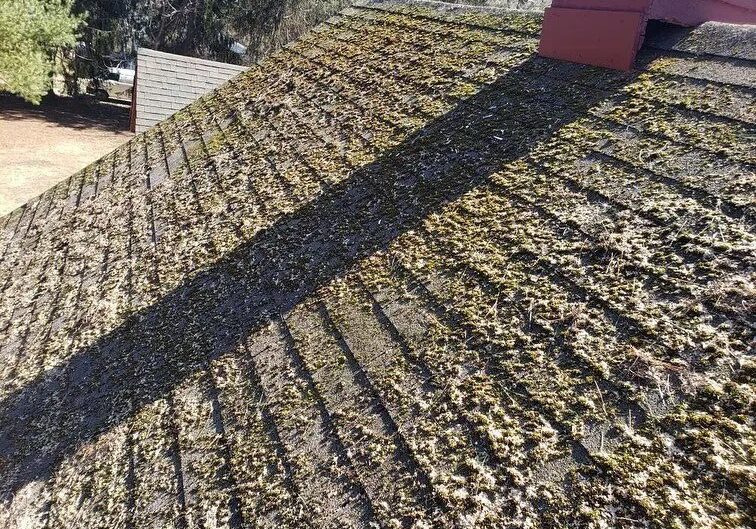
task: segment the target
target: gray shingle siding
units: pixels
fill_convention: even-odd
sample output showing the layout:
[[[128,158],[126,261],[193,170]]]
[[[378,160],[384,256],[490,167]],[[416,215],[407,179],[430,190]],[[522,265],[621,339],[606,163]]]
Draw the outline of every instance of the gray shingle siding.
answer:
[[[209,91],[219,86],[237,74],[246,70],[246,67],[193,58],[161,52],[141,47],[138,53],[138,59],[136,89],[136,132],[142,132],[171,115]]]

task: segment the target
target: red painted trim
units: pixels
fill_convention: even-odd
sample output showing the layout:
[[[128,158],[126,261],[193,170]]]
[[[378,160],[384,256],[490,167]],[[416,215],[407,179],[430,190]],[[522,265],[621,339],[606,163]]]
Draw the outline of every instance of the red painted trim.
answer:
[[[553,0],[551,6],[556,8],[591,9],[611,11],[627,11],[646,12],[652,0]]]
[[[134,134],[136,127],[136,114],[137,92],[137,79],[138,59],[135,63],[135,70],[132,91],[132,97],[130,113],[130,131]]]
[[[622,70],[631,70],[645,26],[646,19],[644,13],[631,11],[617,11],[557,8],[551,7],[546,10],[539,49],[541,55],[552,58]]]

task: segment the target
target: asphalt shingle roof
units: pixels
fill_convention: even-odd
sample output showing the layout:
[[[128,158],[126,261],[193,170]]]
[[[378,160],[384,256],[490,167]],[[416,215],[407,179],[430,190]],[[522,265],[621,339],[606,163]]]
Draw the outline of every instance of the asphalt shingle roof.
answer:
[[[537,57],[539,16],[395,2],[351,8],[0,221],[0,525],[4,527],[664,527],[745,527],[753,520],[755,439],[753,419],[756,203],[756,64],[747,59],[656,46],[651,36],[634,72],[620,73]]]
[[[231,78],[246,70],[247,67],[172,54],[140,47],[138,54],[136,108],[136,119],[135,128],[136,132],[143,132],[156,123],[162,121],[211,90],[223,84]]]

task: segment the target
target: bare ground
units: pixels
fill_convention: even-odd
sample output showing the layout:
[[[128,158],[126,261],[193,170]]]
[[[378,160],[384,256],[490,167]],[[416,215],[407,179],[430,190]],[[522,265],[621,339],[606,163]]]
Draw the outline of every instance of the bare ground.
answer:
[[[88,98],[46,98],[40,106],[34,106],[18,98],[0,94],[0,215],[7,213],[93,161],[98,159],[129,139],[133,135],[128,131],[129,110],[127,106],[92,100]]]

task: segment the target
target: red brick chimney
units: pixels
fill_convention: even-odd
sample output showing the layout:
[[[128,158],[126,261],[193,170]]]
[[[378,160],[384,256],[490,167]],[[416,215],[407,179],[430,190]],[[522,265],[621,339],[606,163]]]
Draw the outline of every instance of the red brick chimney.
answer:
[[[741,24],[756,24],[756,0],[553,0],[551,7],[546,9],[539,48],[539,53],[544,56],[574,62],[622,70],[630,70],[644,38],[646,25],[649,18],[686,26],[694,26],[707,21],[714,21]]]

